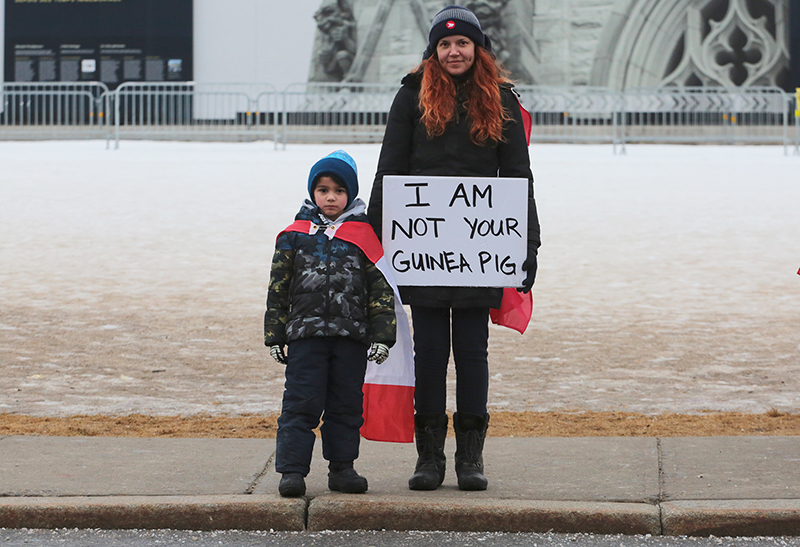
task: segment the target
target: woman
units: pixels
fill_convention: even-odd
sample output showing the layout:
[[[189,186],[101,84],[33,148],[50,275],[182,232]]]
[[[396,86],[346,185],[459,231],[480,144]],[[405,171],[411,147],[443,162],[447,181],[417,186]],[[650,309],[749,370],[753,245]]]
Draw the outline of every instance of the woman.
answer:
[[[374,229],[381,237],[382,209],[382,184],[384,175],[411,175],[524,178],[529,180],[527,258],[522,267],[528,274],[520,291],[529,292],[535,278],[540,238],[527,143],[520,108],[508,79],[492,54],[490,40],[483,33],[477,17],[467,8],[449,5],[434,17],[422,63],[404,79],[391,109],[367,213]],[[446,411],[446,376],[451,344],[457,373],[457,410],[453,419],[457,442],[455,465],[460,490],[485,490],[488,482],[483,473],[483,447],[489,419],[486,407],[488,392],[488,328],[490,308],[500,308],[502,288],[411,286],[399,288],[404,303],[411,306],[414,331],[415,369],[415,432],[418,460],[408,486],[413,490],[434,490],[443,482],[445,471],[444,444],[448,422]]]

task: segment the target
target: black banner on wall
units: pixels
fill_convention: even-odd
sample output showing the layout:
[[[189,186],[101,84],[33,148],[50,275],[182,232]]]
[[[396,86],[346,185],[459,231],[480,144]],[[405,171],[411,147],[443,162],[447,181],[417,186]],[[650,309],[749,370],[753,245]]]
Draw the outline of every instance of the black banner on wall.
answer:
[[[113,88],[126,81],[154,82],[161,81],[187,81],[193,79],[193,0],[5,0],[5,82],[100,81]]]

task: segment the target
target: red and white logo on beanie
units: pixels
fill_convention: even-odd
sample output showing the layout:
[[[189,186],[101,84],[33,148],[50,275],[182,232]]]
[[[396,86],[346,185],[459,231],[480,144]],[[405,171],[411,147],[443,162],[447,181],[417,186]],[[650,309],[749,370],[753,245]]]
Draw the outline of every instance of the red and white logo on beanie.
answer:
[[[451,30],[455,28],[455,22],[451,20],[446,23],[446,27]]]

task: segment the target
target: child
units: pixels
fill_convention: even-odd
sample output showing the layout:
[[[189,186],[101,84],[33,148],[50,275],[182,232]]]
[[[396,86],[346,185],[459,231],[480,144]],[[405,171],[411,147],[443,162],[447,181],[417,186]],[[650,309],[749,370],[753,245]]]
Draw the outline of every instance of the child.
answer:
[[[358,192],[357,167],[352,157],[341,149],[321,159],[311,168],[308,180],[310,200],[306,199],[292,225],[278,236],[272,265],[264,324],[265,344],[276,361],[286,365],[286,381],[276,443],[276,471],[282,474],[278,492],[286,498],[305,495],[305,477],[309,471],[315,437],[314,430],[322,416],[321,433],[324,457],[329,463],[328,486],[330,490],[348,493],[362,493],[368,489],[367,480],[354,470],[353,463],[359,452],[363,397],[362,390],[368,358],[380,364],[387,358],[396,336],[396,321],[393,290],[382,274],[346,233],[368,229],[371,237],[375,237],[365,214],[366,204],[356,197]]]

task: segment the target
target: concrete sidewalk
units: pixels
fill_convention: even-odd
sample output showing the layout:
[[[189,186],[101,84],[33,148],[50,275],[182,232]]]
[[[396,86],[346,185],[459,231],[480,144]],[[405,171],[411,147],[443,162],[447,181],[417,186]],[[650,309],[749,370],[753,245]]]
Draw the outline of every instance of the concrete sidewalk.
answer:
[[[369,479],[369,492],[362,495],[335,494],[327,490],[327,468],[317,445],[305,499],[283,499],[277,493],[278,476],[273,468],[274,440],[59,437],[1,437],[0,442],[0,528],[123,528],[323,530],[387,529],[394,530],[497,531],[675,535],[800,535],[800,437],[596,438],[487,438],[485,456],[489,489],[484,492],[459,492],[452,463],[453,439],[447,439],[448,473],[443,486],[432,492],[411,492],[406,486],[417,456],[413,445],[364,442],[355,468]]]

